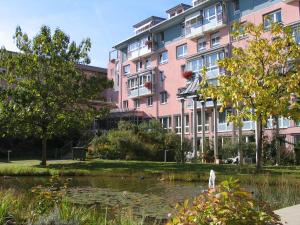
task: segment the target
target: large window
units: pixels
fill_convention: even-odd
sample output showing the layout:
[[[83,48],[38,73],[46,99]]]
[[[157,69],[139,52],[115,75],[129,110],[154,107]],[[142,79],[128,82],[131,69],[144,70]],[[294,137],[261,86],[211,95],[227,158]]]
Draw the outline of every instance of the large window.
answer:
[[[282,21],[282,17],[281,10],[276,10],[278,11],[275,11],[271,13],[267,14],[263,16],[264,26],[265,29],[269,29],[272,23],[281,23]]]
[[[181,116],[176,116],[174,117],[175,123],[175,131],[177,134],[181,134]],[[190,130],[189,123],[189,115],[185,115],[184,118],[184,131],[187,135],[189,132],[189,128]]]
[[[169,62],[168,61],[168,51],[163,51],[165,52],[160,53],[159,58],[159,63],[162,64]]]
[[[198,133],[202,133],[202,125],[201,112],[199,113],[197,113],[197,131]],[[209,131],[209,115],[206,111],[205,114],[205,132]]]
[[[161,104],[166,104],[168,99],[168,94],[165,90],[164,92],[161,92],[160,95],[160,100]]]
[[[195,59],[188,62],[188,69],[189,71],[198,72],[202,70],[203,66],[203,59],[201,58],[197,58],[199,59]]]
[[[181,45],[176,48],[176,54],[177,58],[181,58],[186,56],[187,54],[187,44],[183,44],[185,45]]]
[[[221,4],[217,4],[203,10],[203,14],[204,24],[207,24],[212,22],[216,20],[218,21],[222,20],[223,11],[222,6]]]
[[[300,44],[300,26],[299,25],[293,28],[293,35],[295,39],[296,43]]]
[[[171,117],[162,117],[164,118],[160,118],[160,122],[161,122],[163,128],[167,130],[171,130],[172,129],[171,122]]]

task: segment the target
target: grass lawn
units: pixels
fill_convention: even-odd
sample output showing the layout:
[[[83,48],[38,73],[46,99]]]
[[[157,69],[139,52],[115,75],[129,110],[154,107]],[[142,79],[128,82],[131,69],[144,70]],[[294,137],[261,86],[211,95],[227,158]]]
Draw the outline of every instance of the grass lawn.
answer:
[[[206,180],[210,170],[212,169],[216,171],[218,175],[227,175],[247,177],[252,174],[257,176],[254,166],[245,166],[241,168],[235,165],[223,165],[201,164],[180,164],[172,163],[150,162],[126,161],[93,160],[82,162],[69,160],[57,161],[48,161],[48,165],[45,169],[39,165],[40,162],[36,160],[24,160],[22,161],[13,161],[9,163],[0,162],[0,175],[5,176],[29,176],[34,175],[47,176],[57,174],[68,176],[79,176],[83,175],[98,176],[104,175],[111,176],[159,176],[165,179],[174,180],[184,180],[191,181],[204,179]],[[263,175],[291,176],[300,178],[300,166],[282,167],[269,166],[264,168],[262,172]]]

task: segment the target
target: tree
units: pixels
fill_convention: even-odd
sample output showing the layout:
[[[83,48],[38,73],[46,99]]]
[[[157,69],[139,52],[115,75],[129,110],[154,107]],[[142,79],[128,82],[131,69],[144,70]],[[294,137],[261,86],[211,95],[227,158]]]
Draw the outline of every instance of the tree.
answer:
[[[222,109],[228,107],[232,107],[238,111],[238,114],[230,116],[229,120],[239,123],[245,118],[256,121],[256,138],[257,142],[256,147],[256,165],[258,170],[261,169],[262,147],[262,130],[267,121],[270,116],[281,116],[295,118],[299,118],[299,104],[295,101],[291,101],[291,95],[300,96],[300,49],[294,39],[291,27],[284,27],[279,24],[272,24],[271,29],[266,31],[262,24],[257,26],[249,23],[242,28],[236,23],[234,27],[233,37],[237,38],[242,34],[247,36],[246,46],[233,48],[231,57],[218,61],[219,66],[225,69],[226,75],[219,75],[219,84],[215,86],[208,85],[205,76],[201,84],[202,88],[201,92],[204,96],[208,96],[217,99],[222,105]]]
[[[1,113],[1,119],[6,119],[6,130],[11,134],[15,134],[20,133],[27,136],[35,135],[42,140],[42,165],[46,165],[46,160],[47,140],[54,135],[60,134],[73,127],[83,127],[91,124],[92,119],[97,115],[101,116],[106,110],[106,108],[93,106],[93,100],[100,98],[100,93],[105,89],[111,86],[111,83],[105,78],[98,76],[89,77],[78,68],[76,64],[89,64],[90,60],[88,54],[91,47],[90,39],[85,39],[78,45],[74,42],[70,42],[70,37],[61,30],[57,28],[52,35],[50,28],[46,26],[42,26],[39,33],[31,40],[18,26],[14,37],[19,53],[11,53],[2,48],[0,54],[0,68],[5,68],[6,72],[0,74],[2,85],[0,91]]]

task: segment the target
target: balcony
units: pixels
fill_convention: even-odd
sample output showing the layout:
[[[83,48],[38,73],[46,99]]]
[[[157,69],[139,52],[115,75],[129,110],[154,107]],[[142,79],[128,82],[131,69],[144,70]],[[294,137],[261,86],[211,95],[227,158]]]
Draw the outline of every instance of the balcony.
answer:
[[[243,125],[242,130],[244,131],[248,131],[255,130],[255,122],[251,121],[243,121]]]
[[[211,20],[207,23],[206,24],[202,24],[202,22],[199,22],[186,27],[185,30],[185,37],[189,39],[193,39],[203,35],[217,30],[226,26],[225,20],[224,20],[221,15],[220,19],[214,18],[216,19]]]
[[[146,45],[133,51],[129,51],[127,55],[129,61],[132,61],[137,59],[141,57],[144,57],[152,53],[152,49]]]
[[[233,124],[231,123],[227,124],[229,123],[219,123],[218,126],[218,131],[221,132],[228,132],[233,130]]]
[[[154,94],[154,84],[155,86],[154,80],[155,72],[152,70],[147,70],[135,75],[129,77],[128,80],[128,98],[130,99],[134,99],[149,96]]]

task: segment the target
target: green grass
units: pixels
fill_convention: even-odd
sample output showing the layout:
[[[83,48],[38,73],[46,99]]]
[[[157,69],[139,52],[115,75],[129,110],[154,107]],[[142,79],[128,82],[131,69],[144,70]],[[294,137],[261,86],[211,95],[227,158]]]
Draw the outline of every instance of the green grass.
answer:
[[[40,162],[36,160],[24,160],[22,161],[14,161],[10,163],[0,163],[0,175],[5,176],[48,176],[58,174],[68,176],[81,176],[85,175],[92,176],[104,175],[115,176],[159,176],[171,180],[185,180],[190,181],[201,180],[204,174],[207,175],[211,169],[215,170],[218,175],[249,177],[248,174],[256,174],[255,166],[245,166],[241,168],[235,165],[192,164],[181,164],[171,163],[151,162],[129,161],[90,160],[90,161],[81,162],[69,160],[57,161],[48,161],[48,165],[46,168],[39,165]],[[300,166],[276,167],[269,166],[263,168],[262,173],[264,175],[290,175],[294,177],[300,177]]]

